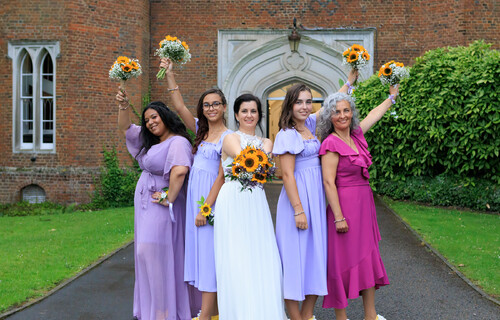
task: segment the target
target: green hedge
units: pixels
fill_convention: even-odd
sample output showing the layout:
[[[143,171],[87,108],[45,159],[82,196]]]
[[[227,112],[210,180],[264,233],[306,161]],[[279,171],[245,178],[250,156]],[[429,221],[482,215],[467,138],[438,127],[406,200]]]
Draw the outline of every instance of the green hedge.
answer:
[[[426,176],[433,177],[444,174],[450,176],[459,176],[465,178],[480,177],[500,184],[500,94],[500,53],[481,41],[477,41],[466,47],[451,47],[432,50],[417,59],[411,70],[410,78],[401,83],[399,100],[391,111],[397,112],[397,118],[387,113],[384,117],[366,136],[374,162],[371,172],[373,178],[400,180],[414,176]],[[388,88],[383,86],[375,75],[360,84],[354,95],[362,118],[388,95]]]
[[[433,205],[466,207],[471,209],[498,212],[500,212],[500,186],[496,183],[483,179],[470,179],[466,182],[460,177],[441,175],[434,177],[408,177],[404,180],[379,179],[372,182],[372,186],[374,186],[378,194],[386,195],[396,200],[408,200],[426,203]]]

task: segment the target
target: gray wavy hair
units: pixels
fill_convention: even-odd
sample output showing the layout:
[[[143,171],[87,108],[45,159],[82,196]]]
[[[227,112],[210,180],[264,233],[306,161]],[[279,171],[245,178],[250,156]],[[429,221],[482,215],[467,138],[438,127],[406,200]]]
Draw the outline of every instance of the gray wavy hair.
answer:
[[[330,134],[335,131],[331,120],[333,112],[336,112],[337,103],[344,100],[349,103],[352,111],[352,117],[350,127],[351,132],[359,127],[359,113],[355,105],[354,98],[347,94],[338,92],[328,96],[324,102],[323,107],[319,115],[318,126],[318,132],[322,142]]]

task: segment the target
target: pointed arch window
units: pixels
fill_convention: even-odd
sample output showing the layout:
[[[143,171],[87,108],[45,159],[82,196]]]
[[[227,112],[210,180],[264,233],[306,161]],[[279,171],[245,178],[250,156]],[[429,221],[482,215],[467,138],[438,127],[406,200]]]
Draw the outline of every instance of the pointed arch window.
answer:
[[[13,62],[13,152],[55,152],[56,104],[56,58],[59,54],[59,42],[35,43],[9,43],[8,49],[9,55]]]

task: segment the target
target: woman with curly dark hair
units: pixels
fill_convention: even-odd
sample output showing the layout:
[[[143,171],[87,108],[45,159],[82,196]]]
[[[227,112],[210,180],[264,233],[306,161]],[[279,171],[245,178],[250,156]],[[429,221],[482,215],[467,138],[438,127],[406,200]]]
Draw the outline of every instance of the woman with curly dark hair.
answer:
[[[140,127],[131,123],[128,98],[125,91],[120,90],[115,97],[119,104],[118,126],[125,136],[128,150],[137,160],[143,172],[137,184],[134,199],[135,214],[134,225],[135,282],[133,315],[140,320],[155,319],[173,319],[172,314],[178,319],[191,319],[192,314],[188,284],[183,281],[184,269],[184,232],[185,224],[186,178],[192,164],[192,150],[189,136],[184,125],[177,116],[162,102],[152,102],[143,110]]]

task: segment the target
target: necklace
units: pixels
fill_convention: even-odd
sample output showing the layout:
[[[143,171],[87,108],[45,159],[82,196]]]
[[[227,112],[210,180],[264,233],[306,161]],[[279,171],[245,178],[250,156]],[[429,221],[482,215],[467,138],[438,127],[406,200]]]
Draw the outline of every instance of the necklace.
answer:
[[[339,138],[347,144],[350,148],[354,150],[354,148],[351,142],[353,141],[351,137],[350,136],[349,134],[348,140],[344,139],[343,137],[338,134],[336,134]]]

